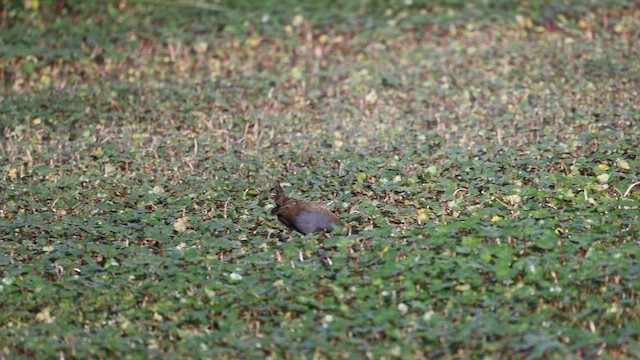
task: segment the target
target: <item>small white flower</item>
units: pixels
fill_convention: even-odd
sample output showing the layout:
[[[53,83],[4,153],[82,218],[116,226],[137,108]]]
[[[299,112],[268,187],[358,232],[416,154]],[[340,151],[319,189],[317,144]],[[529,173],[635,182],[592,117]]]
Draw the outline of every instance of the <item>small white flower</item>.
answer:
[[[432,311],[427,311],[429,312],[425,312],[423,316],[423,320],[426,321],[430,321],[432,317],[434,314],[434,312]]]
[[[165,192],[164,188],[162,186],[158,185],[156,185],[150,190],[149,191],[150,194],[161,194]]]
[[[329,314],[328,314],[324,316],[322,323],[322,327],[324,328],[328,328],[330,323],[334,320],[333,316]]]
[[[408,305],[407,305],[404,303],[399,303],[397,307],[399,312],[403,315],[405,315],[408,311]]]
[[[242,275],[234,272],[229,275],[229,277],[233,280],[238,280],[238,281],[243,279]]]

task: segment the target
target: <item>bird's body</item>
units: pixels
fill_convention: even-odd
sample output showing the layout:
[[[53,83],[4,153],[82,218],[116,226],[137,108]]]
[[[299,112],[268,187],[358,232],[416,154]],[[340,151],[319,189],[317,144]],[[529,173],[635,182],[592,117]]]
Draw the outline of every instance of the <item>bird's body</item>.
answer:
[[[318,203],[289,198],[284,192],[281,186],[277,183],[275,187],[275,200],[276,206],[270,213],[277,216],[280,222],[304,235],[319,231],[331,231],[337,226],[345,226],[343,222],[333,213]]]

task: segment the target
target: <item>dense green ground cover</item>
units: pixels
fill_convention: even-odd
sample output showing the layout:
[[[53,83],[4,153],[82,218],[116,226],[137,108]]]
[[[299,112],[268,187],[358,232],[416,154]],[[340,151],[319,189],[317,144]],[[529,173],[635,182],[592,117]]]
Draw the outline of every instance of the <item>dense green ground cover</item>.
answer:
[[[389,3],[380,1],[306,2],[304,6],[289,2],[117,2],[31,1],[2,3],[0,47],[0,157],[0,358],[282,357],[295,358],[383,357],[516,358],[640,358],[639,246],[640,166],[640,11],[632,1],[476,2],[415,0]],[[361,231],[358,235],[290,235],[270,214],[272,185],[283,180],[292,196],[321,201]]]

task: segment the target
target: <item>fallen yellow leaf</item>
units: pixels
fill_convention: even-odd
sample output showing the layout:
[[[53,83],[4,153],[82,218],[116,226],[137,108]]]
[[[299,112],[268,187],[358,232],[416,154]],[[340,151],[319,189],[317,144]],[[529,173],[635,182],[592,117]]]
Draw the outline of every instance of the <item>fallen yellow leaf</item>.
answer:
[[[181,217],[183,218],[178,218],[173,224],[175,230],[180,233],[184,232],[190,226],[188,223],[188,217]]]

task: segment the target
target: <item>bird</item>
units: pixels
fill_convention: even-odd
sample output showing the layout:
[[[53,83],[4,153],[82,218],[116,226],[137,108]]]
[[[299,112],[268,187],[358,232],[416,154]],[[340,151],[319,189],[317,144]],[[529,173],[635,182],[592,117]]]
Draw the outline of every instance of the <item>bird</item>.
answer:
[[[345,225],[337,215],[325,208],[319,203],[294,199],[287,196],[279,183],[275,184],[275,208],[272,209],[271,214],[277,216],[279,221],[289,228],[291,228],[304,235],[320,231],[327,231],[332,232],[335,226],[344,227]]]

